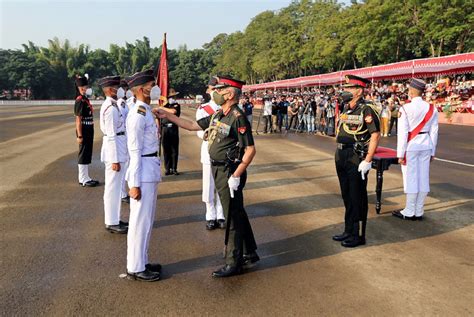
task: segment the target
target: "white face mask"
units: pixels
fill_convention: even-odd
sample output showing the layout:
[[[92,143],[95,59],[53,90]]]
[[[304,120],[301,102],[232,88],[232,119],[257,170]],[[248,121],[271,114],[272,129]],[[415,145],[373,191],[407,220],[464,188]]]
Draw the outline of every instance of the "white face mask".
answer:
[[[131,90],[127,90],[126,95],[127,99],[133,97],[133,94]]]
[[[175,99],[173,98],[169,98],[168,101],[169,104],[174,104],[175,103]]]
[[[85,92],[85,95],[88,97],[92,96],[93,90],[92,92],[92,88],[87,88]]]
[[[150,92],[150,99],[153,100],[159,100],[159,99],[161,95],[161,88],[160,90],[159,86],[155,85],[156,86],[153,86]]]
[[[126,97],[125,96],[125,91],[121,86],[117,91],[117,97],[118,99]]]

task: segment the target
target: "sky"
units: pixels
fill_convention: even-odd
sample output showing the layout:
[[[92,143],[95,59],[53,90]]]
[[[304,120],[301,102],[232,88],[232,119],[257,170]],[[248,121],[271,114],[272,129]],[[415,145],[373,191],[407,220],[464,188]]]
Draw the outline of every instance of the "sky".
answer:
[[[127,42],[132,43],[145,36],[149,38],[152,47],[162,45],[163,33],[167,32],[167,43],[169,48],[174,49],[184,44],[190,49],[201,48],[203,44],[208,43],[219,33],[230,33],[244,30],[254,16],[266,10],[277,10],[287,6],[291,0],[198,0],[110,0],[94,1],[64,0],[60,1],[52,0],[0,0],[0,49],[19,49],[23,43],[30,41],[40,46],[47,46],[48,40],[57,37],[62,41],[69,39],[72,45],[87,44],[93,49],[99,48],[108,50],[110,44],[117,44],[122,46]],[[347,3],[351,1],[345,0],[340,2]]]

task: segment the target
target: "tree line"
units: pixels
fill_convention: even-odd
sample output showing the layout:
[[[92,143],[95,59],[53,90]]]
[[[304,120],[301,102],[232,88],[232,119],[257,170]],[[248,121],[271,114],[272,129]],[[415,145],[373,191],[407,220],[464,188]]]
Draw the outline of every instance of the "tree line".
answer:
[[[190,50],[185,46],[168,50],[168,61],[171,86],[185,95],[202,94],[210,74],[230,74],[249,83],[257,83],[402,61],[417,58],[440,56],[473,51],[474,2],[463,0],[404,0],[396,1],[380,0],[352,1],[351,6],[345,6],[335,0],[294,0],[286,7],[276,11],[265,11],[254,17],[245,30],[227,34],[219,34],[209,43],[204,44],[202,48]],[[50,40],[47,47],[40,47],[29,41],[19,50],[0,50],[0,91],[12,91],[16,89],[30,89],[32,99],[72,98],[74,94],[72,78],[77,74],[88,73],[92,81],[107,75],[130,75],[137,71],[157,67],[161,53],[161,47],[151,47],[149,39],[145,37],[123,46],[111,44],[108,51],[101,49],[92,50],[84,43],[74,48],[67,39],[62,42],[57,38]]]

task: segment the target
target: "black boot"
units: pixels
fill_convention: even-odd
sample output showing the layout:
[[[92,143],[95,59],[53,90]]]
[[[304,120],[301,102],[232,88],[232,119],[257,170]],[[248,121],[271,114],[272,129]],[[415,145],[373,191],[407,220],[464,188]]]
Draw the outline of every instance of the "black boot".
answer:
[[[231,276],[238,275],[242,273],[242,266],[238,265],[230,265],[226,264],[226,265],[219,269],[220,270],[215,271],[212,273],[212,277],[219,278],[229,277]]]
[[[332,238],[334,241],[343,241],[351,237],[351,234],[347,232],[344,231],[343,233],[334,235]]]

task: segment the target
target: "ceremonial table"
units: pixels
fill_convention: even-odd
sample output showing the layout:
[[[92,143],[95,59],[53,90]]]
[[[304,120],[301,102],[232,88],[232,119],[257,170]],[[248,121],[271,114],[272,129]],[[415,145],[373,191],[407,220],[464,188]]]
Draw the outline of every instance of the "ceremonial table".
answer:
[[[388,170],[391,164],[398,164],[398,159],[395,150],[388,148],[382,147],[378,147],[373,157],[372,164],[372,168],[376,169],[376,213],[379,214],[381,209],[381,201],[383,182],[383,174],[385,170]]]

